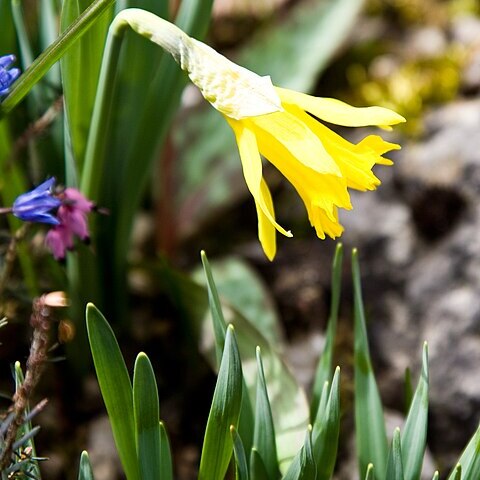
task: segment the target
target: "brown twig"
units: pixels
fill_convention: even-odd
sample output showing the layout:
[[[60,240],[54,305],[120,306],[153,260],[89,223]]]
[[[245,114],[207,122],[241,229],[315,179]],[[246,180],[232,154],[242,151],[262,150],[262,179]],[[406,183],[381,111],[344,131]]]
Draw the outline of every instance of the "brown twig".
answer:
[[[44,295],[34,300],[30,324],[34,330],[29,356],[27,362],[27,367],[24,382],[18,387],[13,399],[13,404],[10,409],[14,414],[14,419],[8,429],[5,438],[4,449],[0,457],[0,472],[7,468],[11,461],[13,444],[15,442],[18,430],[25,421],[25,412],[30,398],[34,389],[38,383],[48,357],[49,332],[51,325],[51,308],[46,303],[47,295]]]
[[[43,134],[52,123],[63,110],[63,96],[58,97],[40,118],[28,126],[24,132],[18,137],[14,144],[10,155],[4,167],[9,168],[13,165],[14,160],[18,157],[19,153],[28,146],[29,142]]]
[[[18,252],[17,247],[18,243],[23,240],[29,228],[29,224],[25,223],[17,230],[13,236],[12,236],[5,255],[5,262],[3,270],[0,274],[0,299],[3,295],[6,283],[10,276],[12,272]]]

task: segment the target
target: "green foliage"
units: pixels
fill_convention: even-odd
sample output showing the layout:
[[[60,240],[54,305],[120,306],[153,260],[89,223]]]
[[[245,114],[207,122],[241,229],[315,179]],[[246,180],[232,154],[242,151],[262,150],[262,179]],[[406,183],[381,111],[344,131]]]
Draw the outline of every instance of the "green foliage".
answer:
[[[354,388],[355,394],[355,419],[357,452],[359,457],[360,477],[364,476],[368,466],[371,462],[375,467],[377,478],[385,478],[387,455],[387,439],[381,401],[374,375],[370,357],[365,319],[360,281],[360,274],[357,250],[353,251],[352,258],[354,297],[354,348],[355,382]]]
[[[281,383],[271,381],[263,364],[264,357],[257,346],[255,354],[256,368],[256,393],[252,404],[248,401],[245,408],[244,401],[249,399],[245,363],[243,352],[252,347],[252,339],[245,340],[245,320],[236,312],[223,312],[228,305],[219,294],[207,256],[201,253],[207,284],[205,290],[182,277],[183,288],[201,289],[210,304],[212,328],[215,338],[213,349],[219,349],[218,377],[205,434],[198,478],[220,480],[233,477],[239,480],[331,480],[336,463],[340,426],[340,368],[336,369],[333,377],[324,383],[318,398],[313,424],[307,428],[302,444],[288,463],[282,463],[276,452],[282,440],[276,431],[278,422],[274,414],[276,399],[270,392],[281,387]],[[127,371],[112,330],[96,308],[90,305],[87,309],[87,325],[95,366],[122,462],[131,468],[128,478],[171,480],[173,476],[171,454],[163,425],[159,420],[158,395],[154,372],[147,356],[141,353],[137,358],[134,371],[133,394]],[[371,364],[361,289],[358,255],[355,249],[352,256],[355,316],[355,391],[356,431],[361,478],[368,480],[419,480],[426,446],[429,380],[427,344],[423,347],[422,367],[417,385],[411,399],[403,431],[395,429],[389,450],[383,417],[383,411]],[[480,473],[480,427],[467,446],[448,480],[478,480]],[[336,323],[338,311],[342,249],[338,246],[333,263],[332,288],[333,296],[330,322]],[[330,338],[318,364],[321,372],[330,371],[334,339]],[[88,459],[82,455],[84,472],[89,476]],[[282,370],[271,370],[269,375],[284,378]],[[327,330],[332,337],[335,330],[329,322]],[[131,431],[124,427],[133,415]],[[269,344],[256,333],[253,338]],[[121,411],[126,424],[121,427]],[[233,321],[227,327],[226,318]],[[243,427],[244,437],[239,433]]]
[[[92,468],[89,459],[88,453],[84,450],[81,455],[79,469],[78,480],[94,480],[94,478]]]

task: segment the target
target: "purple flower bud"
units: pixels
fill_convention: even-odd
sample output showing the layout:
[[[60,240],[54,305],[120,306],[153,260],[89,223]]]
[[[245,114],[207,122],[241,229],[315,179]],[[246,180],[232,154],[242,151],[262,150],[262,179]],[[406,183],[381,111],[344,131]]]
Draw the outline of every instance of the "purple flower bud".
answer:
[[[9,69],[10,65],[15,61],[15,55],[6,55],[0,57],[0,97],[8,94],[11,86],[13,83],[19,76],[21,72],[18,68],[13,68]]]
[[[61,206],[62,202],[52,194],[52,188],[55,182],[55,178],[51,177],[40,185],[34,189],[17,197],[12,207],[12,214],[24,221],[44,223],[55,225],[60,223],[58,219],[51,213]]]

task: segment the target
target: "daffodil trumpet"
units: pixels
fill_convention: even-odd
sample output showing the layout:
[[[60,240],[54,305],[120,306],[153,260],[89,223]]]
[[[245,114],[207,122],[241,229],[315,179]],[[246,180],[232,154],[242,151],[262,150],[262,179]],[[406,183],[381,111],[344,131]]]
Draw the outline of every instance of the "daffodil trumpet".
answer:
[[[324,125],[322,121],[347,127],[379,126],[386,129],[405,120],[402,116],[386,108],[374,107],[357,108],[335,99],[317,97],[274,86],[269,76],[260,76],[232,62],[205,44],[190,37],[173,24],[149,12],[139,9],[125,9],[117,15],[109,29],[109,40],[113,43],[128,28],[157,44],[170,53],[211,105],[223,115],[235,134],[246,184],[254,199],[257,211],[259,240],[267,257],[272,260],[276,253],[276,230],[289,238],[293,235],[276,221],[271,193],[263,177],[262,155],[277,168],[295,188],[305,205],[311,223],[320,238],[340,236],[343,230],[338,217],[338,208],[352,209],[348,189],[373,190],[381,183],[371,170],[376,164],[391,165],[391,161],[383,157],[385,153],[400,148],[397,144],[389,143],[377,135],[369,135],[357,144],[351,143]],[[108,69],[101,73],[107,76]]]

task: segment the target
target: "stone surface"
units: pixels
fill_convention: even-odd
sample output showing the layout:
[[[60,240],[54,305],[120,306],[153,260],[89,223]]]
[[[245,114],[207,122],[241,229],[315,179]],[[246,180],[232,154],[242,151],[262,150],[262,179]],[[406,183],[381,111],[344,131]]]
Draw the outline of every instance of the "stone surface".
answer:
[[[420,364],[422,343],[425,339],[429,344],[431,395],[430,445],[444,466],[453,464],[478,423],[480,400],[480,137],[480,100],[457,102],[434,111],[426,118],[426,137],[421,141],[407,146],[396,156],[396,165],[378,191],[354,196],[355,211],[342,217],[346,230],[343,239],[347,246],[358,246],[361,254],[362,270],[372,352],[378,367],[381,390],[388,405],[399,408],[405,368],[413,366],[416,373]]]
[[[110,480],[116,478],[121,478],[122,470],[116,449],[108,417],[105,415],[94,420],[88,425],[87,442],[87,449],[96,480]]]

